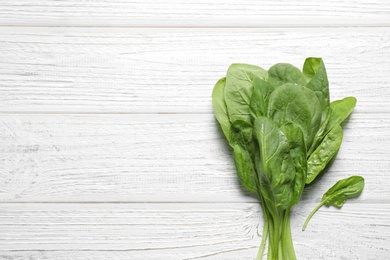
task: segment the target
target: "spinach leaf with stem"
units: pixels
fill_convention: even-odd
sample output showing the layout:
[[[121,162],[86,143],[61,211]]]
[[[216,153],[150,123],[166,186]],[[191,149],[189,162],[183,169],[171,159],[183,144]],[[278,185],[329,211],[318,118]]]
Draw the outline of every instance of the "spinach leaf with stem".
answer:
[[[340,180],[334,185],[323,195],[321,203],[317,205],[309,215],[306,220],[302,228],[303,232],[305,230],[310,220],[315,213],[320,207],[324,205],[329,206],[331,205],[340,208],[344,204],[347,199],[356,197],[361,194],[364,187],[364,178],[360,176],[352,176],[345,179]]]

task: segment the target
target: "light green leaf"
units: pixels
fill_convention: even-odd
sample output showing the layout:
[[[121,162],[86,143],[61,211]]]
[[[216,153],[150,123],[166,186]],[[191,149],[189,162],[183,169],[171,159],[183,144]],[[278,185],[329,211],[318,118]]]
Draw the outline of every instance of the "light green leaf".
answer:
[[[332,205],[339,208],[344,204],[347,199],[356,197],[361,194],[364,187],[364,178],[360,176],[352,176],[348,178],[339,181],[334,185],[323,195],[321,203],[316,206],[313,210],[308,216],[303,226],[302,230],[305,230],[310,220],[317,210],[323,205],[329,206]]]
[[[273,65],[268,71],[266,79],[271,85],[275,87],[275,88],[287,83],[290,83],[304,86],[307,82],[303,74],[299,69],[294,66],[290,64],[284,63],[280,63]]]
[[[274,89],[269,83],[263,80],[258,77],[255,77],[253,81],[254,90],[252,96],[250,100],[250,112],[253,118],[255,118],[258,116],[266,116],[267,114],[267,110],[269,98]]]
[[[305,76],[310,80],[306,85],[306,87],[312,90],[316,95],[321,104],[322,112],[322,121],[324,121],[326,117],[329,106],[329,84],[326,71],[325,66],[321,58],[315,58],[311,57],[306,59],[303,68],[303,72]]]
[[[341,124],[352,112],[357,102],[355,97],[347,97],[341,100],[333,101],[330,105],[331,110],[330,115],[329,121],[327,125],[326,132],[330,130],[332,128],[337,124]]]
[[[231,142],[230,137],[230,132],[231,124],[229,118],[227,114],[227,110],[224,98],[224,91],[226,82],[226,78],[223,78],[218,81],[214,87],[212,94],[212,102],[213,106],[214,114],[220,125],[223,132],[229,143]]]
[[[251,122],[251,117],[249,108],[250,104],[250,100],[253,92],[253,79],[256,77],[264,78],[266,73],[265,70],[257,66],[245,64],[232,64],[229,68],[227,72],[226,78],[225,97],[225,101],[229,118],[232,124],[233,123],[238,120],[246,121],[247,122]]]
[[[364,187],[364,178],[360,176],[352,176],[345,179],[340,180],[325,193],[322,198],[323,203],[328,206],[332,205],[339,208],[344,204],[347,199],[355,197],[361,194]]]

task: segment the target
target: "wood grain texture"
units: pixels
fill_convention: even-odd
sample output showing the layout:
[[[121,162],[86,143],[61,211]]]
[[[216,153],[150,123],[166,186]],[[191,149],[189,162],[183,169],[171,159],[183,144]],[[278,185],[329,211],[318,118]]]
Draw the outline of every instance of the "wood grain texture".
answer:
[[[256,200],[243,192],[238,183],[229,149],[213,116],[207,114],[193,115],[0,115],[0,201],[8,201],[97,202],[102,201],[117,202],[247,202]],[[386,114],[364,114],[357,111],[346,125],[343,145],[334,164],[318,183],[311,185],[303,196],[304,200],[319,200],[323,193],[340,178],[352,175],[363,175],[367,180],[366,187],[367,193],[363,193],[359,200],[369,202],[390,201],[390,176],[388,172],[390,164],[390,116]]]
[[[0,219],[1,236],[0,241],[0,258],[7,259],[183,259],[254,259],[261,237],[262,223],[261,211],[257,203],[204,204],[149,204],[125,203],[118,204],[1,204]],[[319,210],[304,233],[300,229],[305,217],[316,204],[310,203],[295,206],[292,212],[292,230],[298,259],[314,260],[319,259],[335,260],[344,259],[385,259],[390,253],[390,245],[388,239],[377,239],[390,237],[390,213],[388,204],[356,204],[352,203],[345,204],[342,210],[325,207]]]
[[[350,95],[355,95],[359,101],[359,110],[366,112],[390,112],[387,100],[390,100],[390,90],[388,86],[390,71],[390,28],[370,29],[213,29],[125,29],[46,28],[0,28],[0,50],[2,54],[0,70],[0,87],[1,95],[0,112],[43,112],[88,113],[92,112],[107,113],[211,113],[211,92],[214,84],[219,78],[224,76],[229,65],[235,62],[257,64],[267,68],[279,61],[289,62],[301,68],[305,57],[316,56],[324,58],[328,71],[332,98],[336,99]]]
[[[386,26],[390,24],[390,2],[385,0],[347,0],[313,1],[307,0],[297,1],[245,0],[241,1],[227,0],[207,0],[197,1],[175,0],[135,0],[123,1],[117,0],[113,1],[107,0],[88,1],[68,0],[56,1],[48,0],[38,1],[29,0],[9,1],[1,0],[0,5],[0,25],[55,26],[173,26],[236,26],[303,26],[307,27],[322,26]]]
[[[333,166],[304,192],[302,201],[292,209],[292,228],[297,255],[299,260],[385,260],[390,256],[390,113],[390,87],[390,2],[386,0],[275,1],[267,0],[206,0],[196,1],[172,0],[162,1],[142,0],[74,0],[0,1],[0,260],[107,260],[208,259],[241,260],[254,259],[259,243],[263,225],[258,201],[240,188],[229,150],[212,114],[211,91],[215,82],[224,75],[229,65],[235,62],[253,63],[267,68],[276,62],[288,62],[300,67],[307,56],[323,56],[328,72],[332,100],[352,95],[358,98],[358,106],[345,128],[343,145]],[[338,180],[351,175],[363,175],[367,181],[362,196],[347,202],[341,210],[323,207],[314,216],[305,232],[300,231],[303,221],[326,190]]]

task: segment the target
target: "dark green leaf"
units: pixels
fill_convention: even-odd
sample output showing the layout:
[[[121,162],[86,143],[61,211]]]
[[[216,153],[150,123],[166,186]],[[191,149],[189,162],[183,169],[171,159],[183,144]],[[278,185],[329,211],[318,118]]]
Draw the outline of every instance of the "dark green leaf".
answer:
[[[235,144],[246,145],[252,143],[253,139],[253,132],[252,125],[249,123],[245,121],[240,120],[236,120],[232,125],[230,130],[231,134],[230,141]]]
[[[234,161],[237,173],[237,174],[242,185],[247,189],[252,192],[257,193],[257,176],[252,158],[252,156],[249,152],[249,151],[237,144],[233,145],[234,152],[233,150]]]
[[[231,129],[231,139],[233,150],[234,161],[239,179],[243,186],[249,190],[249,191],[257,193],[258,187],[257,174],[255,168],[255,158],[256,148],[255,143],[253,139],[253,130],[251,125],[244,121],[239,120],[233,123]]]
[[[295,175],[295,168],[290,153],[289,142],[284,134],[273,121],[265,117],[257,117],[254,123],[254,129],[256,137],[258,141],[261,158],[256,164],[258,171],[261,192],[267,205],[271,212],[275,215],[290,207],[292,199],[293,187],[293,183]]]
[[[309,89],[302,86],[298,86],[290,84],[286,84],[276,89],[272,93],[269,100],[268,115],[279,127],[286,123],[293,122],[301,127],[305,138],[305,144],[310,147],[321,123],[321,106],[315,94]]]
[[[343,136],[343,131],[340,125],[336,125],[325,137],[314,152],[310,156],[307,163],[308,169],[307,177],[306,182],[308,184],[310,183],[326,168],[336,155],[341,145]]]
[[[293,191],[291,205],[292,206],[298,202],[302,194],[305,185],[307,173],[307,167],[306,148],[303,133],[301,129],[297,124],[293,123],[287,123],[281,127],[281,129],[287,138],[289,142],[290,149],[290,153],[295,169],[295,174],[293,183]]]
[[[322,120],[320,127],[315,136],[312,144],[311,147],[308,148],[307,156],[309,157],[318,146],[323,139],[327,132],[327,130],[326,130],[330,117],[330,109],[329,107],[326,113],[326,116],[324,120]]]

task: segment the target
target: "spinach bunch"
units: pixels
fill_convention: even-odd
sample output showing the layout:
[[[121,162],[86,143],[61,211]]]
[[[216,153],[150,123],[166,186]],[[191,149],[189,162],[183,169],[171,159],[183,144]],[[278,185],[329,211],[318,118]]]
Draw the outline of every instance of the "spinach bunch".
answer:
[[[262,259],[266,243],[268,239],[268,259],[287,260],[296,259],[290,228],[290,208],[299,201],[305,185],[311,183],[334,159],[340,147],[343,135],[343,131],[340,125],[349,115],[356,105],[356,98],[349,97],[330,103],[328,81],[325,67],[321,58],[307,58],[304,63],[302,72],[291,64],[281,63],[272,66],[268,71],[257,66],[245,64],[233,64],[228,68],[226,76],[218,81],[213,89],[212,98],[214,113],[233,152],[233,156],[239,180],[246,189],[258,196],[262,206],[264,225],[262,240],[257,259]]]

